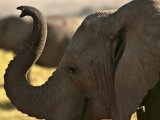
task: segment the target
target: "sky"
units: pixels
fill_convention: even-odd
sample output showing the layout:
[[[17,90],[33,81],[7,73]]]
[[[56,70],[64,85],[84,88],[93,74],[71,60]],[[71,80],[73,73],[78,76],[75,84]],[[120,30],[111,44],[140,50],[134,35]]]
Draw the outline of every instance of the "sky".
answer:
[[[131,0],[0,0],[0,17],[1,17],[14,14],[15,15],[19,15],[20,12],[17,12],[16,7],[22,5],[28,5],[36,7],[42,11],[42,12],[45,16],[56,15],[73,14],[80,13],[80,12],[82,9],[87,11],[88,10],[92,9],[96,11],[99,10],[110,8],[118,8],[126,3],[130,1]]]

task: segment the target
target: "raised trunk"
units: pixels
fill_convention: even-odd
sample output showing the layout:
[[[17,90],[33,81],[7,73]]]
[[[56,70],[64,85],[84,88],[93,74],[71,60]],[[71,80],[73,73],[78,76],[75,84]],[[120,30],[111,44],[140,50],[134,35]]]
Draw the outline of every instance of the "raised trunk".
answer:
[[[4,76],[5,81],[4,86],[7,95],[10,99],[13,104],[21,111],[28,114],[28,115],[33,116],[39,118],[46,118],[45,116],[45,112],[47,112],[45,108],[49,106],[43,104],[48,104],[50,96],[51,97],[53,97],[53,90],[51,94],[46,91],[49,91],[48,82],[41,86],[35,87],[31,86],[27,81],[27,72],[30,68],[37,60],[41,54],[45,44],[47,33],[47,26],[43,16],[42,15],[38,10],[32,7],[28,6],[21,6],[16,9],[22,10],[20,17],[29,16],[33,17],[34,22],[33,27],[32,40],[28,41],[23,50],[19,53],[17,55],[10,63],[8,67]]]

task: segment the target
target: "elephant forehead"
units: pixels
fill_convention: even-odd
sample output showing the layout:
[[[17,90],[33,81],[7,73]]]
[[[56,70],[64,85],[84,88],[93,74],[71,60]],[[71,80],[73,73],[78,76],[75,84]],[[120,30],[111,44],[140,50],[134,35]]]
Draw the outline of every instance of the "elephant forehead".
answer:
[[[92,54],[90,52],[92,51],[93,53],[94,47],[90,41],[84,40],[72,40],[67,49],[67,53],[71,54],[82,55],[86,55],[90,53],[90,55]]]

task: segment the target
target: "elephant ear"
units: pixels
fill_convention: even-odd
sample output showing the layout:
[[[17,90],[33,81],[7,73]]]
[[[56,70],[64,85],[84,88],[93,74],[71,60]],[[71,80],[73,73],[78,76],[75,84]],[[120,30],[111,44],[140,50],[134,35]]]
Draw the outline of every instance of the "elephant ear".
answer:
[[[124,116],[128,117],[129,116],[134,112],[135,112],[137,108],[141,103],[149,90],[153,88],[158,82],[159,81],[160,61],[160,52],[159,54],[160,48],[160,36],[158,32],[159,30],[160,32],[159,23],[159,19],[157,19],[156,13],[155,9],[149,9],[151,14],[150,15],[152,14],[151,19],[146,20],[145,17],[137,17],[135,12],[133,8],[135,8],[134,7],[129,8],[132,4],[133,3],[128,3],[131,5],[127,5],[122,8],[115,13],[115,16],[118,16],[114,22],[119,24],[120,27],[118,32],[120,32],[120,30],[124,29],[124,31],[120,33],[123,38],[121,41],[123,40],[125,44],[126,45],[122,47],[124,51],[121,51],[120,47],[115,47],[118,48],[115,53],[119,56],[117,58],[114,74],[115,94],[115,101],[114,112],[113,118],[117,118],[115,117],[114,116],[119,116],[120,120],[125,118]],[[131,12],[131,8],[134,13],[134,18],[137,18],[136,23],[131,22],[129,17],[127,18],[127,15],[123,16],[125,14],[127,14],[126,9]],[[120,21],[122,20],[121,16],[123,19],[127,19],[128,22],[127,23]],[[140,14],[144,12],[137,12],[138,16],[142,16]],[[151,5],[150,5],[149,7],[155,7]],[[116,53],[122,53],[119,55]],[[135,2],[133,5],[136,5]],[[116,35],[118,35],[117,32]],[[124,28],[125,25],[125,30]]]

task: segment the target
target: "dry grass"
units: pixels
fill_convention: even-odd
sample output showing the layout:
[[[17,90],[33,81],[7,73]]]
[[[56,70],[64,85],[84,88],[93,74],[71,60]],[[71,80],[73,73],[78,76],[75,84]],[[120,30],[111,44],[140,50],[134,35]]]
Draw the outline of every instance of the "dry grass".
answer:
[[[6,52],[2,50],[0,50],[0,59],[1,57],[0,64],[0,68],[1,66],[0,73],[0,120],[37,120],[34,118],[28,117],[27,115],[23,114],[16,109],[10,102],[8,98],[6,96],[3,86],[4,81],[3,76],[5,72],[5,68],[6,69],[9,62],[13,57],[13,54],[10,52]],[[48,76],[52,75],[50,74],[56,69],[50,68],[51,69],[45,68],[44,68],[37,66],[33,66],[32,70],[31,71],[32,74],[31,77],[33,81],[32,80],[32,84],[36,85],[40,85],[45,82],[43,81],[46,80],[47,80]],[[134,115],[132,118],[132,120],[136,120],[136,116]]]

